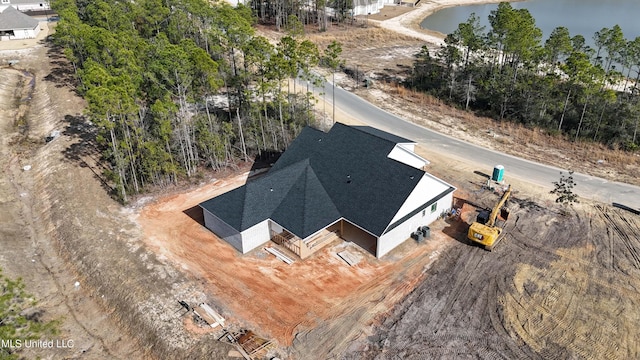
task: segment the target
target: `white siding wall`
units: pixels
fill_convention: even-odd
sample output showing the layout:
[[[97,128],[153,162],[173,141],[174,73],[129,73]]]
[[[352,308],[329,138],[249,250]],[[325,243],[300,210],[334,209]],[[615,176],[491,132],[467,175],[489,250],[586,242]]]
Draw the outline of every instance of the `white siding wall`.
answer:
[[[242,232],[242,254],[246,253],[263,244],[270,240],[269,223],[271,221],[267,219],[261,222]]]
[[[369,4],[363,5],[354,6],[354,16],[360,15],[375,14],[379,12],[383,8],[385,4],[395,4],[395,0],[377,0]]]
[[[27,3],[29,2],[21,2],[11,1],[8,3],[2,3],[0,6],[0,12],[4,11],[7,7],[12,6],[19,11],[41,10],[50,10],[49,1],[42,0],[44,1],[38,1]]]
[[[234,229],[223,221],[208,211],[203,209],[204,218],[206,227],[213,232],[220,238],[227,242],[239,251],[243,253],[242,238],[240,232]]]
[[[424,175],[405,202],[396,214],[390,223],[393,223],[410,213],[417,208],[440,194],[444,191],[449,188],[449,185],[425,173]]]
[[[14,34],[13,36],[9,36],[3,37],[3,40],[16,40],[25,39],[36,38],[36,37],[39,32],[39,26],[34,29],[24,29],[14,30]]]
[[[270,230],[271,230],[278,234],[283,232],[284,228],[275,222],[271,221],[269,223]]]
[[[422,211],[407,220],[387,233],[382,235],[378,240],[377,251],[377,257],[380,258],[394,248],[410,238],[412,232],[416,231],[419,226],[427,226],[437,219],[442,212],[450,209],[452,204],[453,193],[451,193],[436,202],[436,210],[431,213],[431,206],[424,210],[425,216]]]
[[[378,13],[383,6],[381,1],[377,2],[375,2],[370,4],[358,6],[354,7],[354,14],[355,16],[362,15],[374,14]]]

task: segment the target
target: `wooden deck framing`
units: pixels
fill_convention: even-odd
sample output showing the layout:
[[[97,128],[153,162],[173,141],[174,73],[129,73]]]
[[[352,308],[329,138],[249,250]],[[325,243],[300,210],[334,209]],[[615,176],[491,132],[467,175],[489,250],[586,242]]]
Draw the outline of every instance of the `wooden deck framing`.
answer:
[[[313,237],[304,240],[286,231],[278,233],[271,231],[271,239],[277,244],[287,249],[303,259],[308,257],[334,240],[340,237],[338,229],[331,231],[327,229],[323,229],[320,233]]]

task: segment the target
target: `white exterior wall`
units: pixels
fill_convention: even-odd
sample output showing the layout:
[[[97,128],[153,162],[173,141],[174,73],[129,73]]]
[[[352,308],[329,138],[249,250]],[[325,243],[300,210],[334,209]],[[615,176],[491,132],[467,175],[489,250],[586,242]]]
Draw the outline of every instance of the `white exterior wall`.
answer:
[[[378,13],[383,6],[382,1],[378,1],[370,4],[358,6],[354,7],[354,16],[363,15],[374,14]]]
[[[278,234],[283,232],[284,230],[284,228],[275,222],[273,221],[269,221],[269,227],[271,231],[273,231]]]
[[[397,221],[413,211],[417,208],[443,192],[449,188],[449,185],[437,179],[429,174],[425,173],[405,202],[398,211],[390,223]]]
[[[269,224],[271,221],[267,219],[247,229],[242,232],[242,253],[244,254],[269,241],[270,237]]]
[[[397,144],[389,154],[388,157],[395,160],[413,167],[418,169],[422,169],[425,166],[430,162],[413,152],[414,146],[413,144]]]
[[[236,249],[241,252],[243,251],[242,241],[242,237],[240,233],[222,220],[208,211],[203,209],[204,218],[205,222],[205,227],[212,231],[216,235],[231,245]]]
[[[373,2],[370,4],[364,5],[354,6],[353,13],[354,16],[362,15],[375,14],[379,12],[385,5],[389,4],[393,4],[397,3],[393,0],[378,0]]]
[[[37,34],[39,31],[39,27],[36,27],[36,29],[22,30],[14,30],[14,35],[16,35],[10,39],[21,39],[36,38]]]
[[[11,36],[7,35],[3,36],[0,37],[0,40],[4,41],[7,40],[18,40],[25,39],[36,38],[36,37],[40,30],[39,26],[34,29],[27,29],[13,30],[15,35]]]
[[[424,210],[425,216],[422,211],[421,211],[379,238],[377,248],[377,257],[380,258],[405,241],[410,238],[412,232],[416,231],[419,226],[427,226],[436,220],[442,212],[450,209],[452,205],[453,193],[450,193],[445,196],[436,202],[436,210],[431,213],[431,205]]]
[[[40,10],[51,10],[49,0],[37,1],[30,2],[22,1],[11,1],[11,0],[7,3],[3,2],[0,3],[0,12],[4,11],[7,7],[12,6],[19,11],[25,12],[23,11]]]

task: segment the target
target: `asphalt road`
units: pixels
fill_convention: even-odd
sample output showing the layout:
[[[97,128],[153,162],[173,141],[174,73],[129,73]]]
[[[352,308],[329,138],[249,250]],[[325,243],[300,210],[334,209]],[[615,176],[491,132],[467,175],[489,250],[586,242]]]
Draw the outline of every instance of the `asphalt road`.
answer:
[[[457,157],[477,165],[479,171],[490,173],[495,165],[499,164],[505,166],[505,178],[512,176],[553,190],[553,182],[560,178],[560,171],[566,172],[567,170],[541,164],[477,146],[439,133],[412,123],[381,109],[361,98],[336,86],[335,98],[336,108],[348,114],[369,125],[417,142],[432,151]],[[577,185],[573,191],[581,197],[588,198],[611,204],[621,204],[640,211],[640,187],[622,183],[609,181],[601,178],[578,173],[574,173],[574,178]],[[331,103],[333,87],[331,83],[326,82],[324,91],[326,100]]]

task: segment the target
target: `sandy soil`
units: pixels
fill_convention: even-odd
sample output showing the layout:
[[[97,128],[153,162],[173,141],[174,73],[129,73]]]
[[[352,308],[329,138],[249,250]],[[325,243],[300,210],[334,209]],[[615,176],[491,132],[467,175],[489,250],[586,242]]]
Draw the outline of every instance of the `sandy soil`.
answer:
[[[44,311],[44,320],[61,319],[60,334],[49,340],[72,342],[73,347],[48,349],[33,348],[24,350],[21,355],[30,358],[76,358],[93,359],[137,357],[136,343],[129,338],[122,338],[120,329],[86,286],[84,280],[68,264],[59,249],[52,233],[54,226],[48,220],[48,203],[52,198],[46,187],[46,182],[55,180],[47,176],[57,162],[49,160],[48,149],[44,145],[44,134],[69,111],[82,111],[83,103],[65,88],[58,87],[44,78],[51,72],[51,65],[46,61],[47,49],[37,40],[32,40],[29,49],[0,50],[0,63],[10,60],[20,60],[16,68],[0,67],[0,168],[4,174],[0,177],[0,265],[6,276],[23,278],[29,292],[38,300],[38,308]],[[50,102],[53,97],[66,109],[61,109]],[[22,49],[24,45],[21,41],[9,44]],[[31,166],[31,170],[25,171],[24,166]],[[6,49],[8,42],[2,42],[2,46]],[[56,150],[53,155],[61,153]]]

